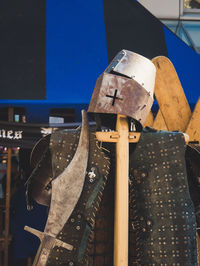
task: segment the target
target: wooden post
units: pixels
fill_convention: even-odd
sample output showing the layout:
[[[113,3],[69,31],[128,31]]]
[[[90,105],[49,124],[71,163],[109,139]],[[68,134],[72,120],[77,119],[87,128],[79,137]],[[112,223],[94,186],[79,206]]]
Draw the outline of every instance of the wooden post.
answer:
[[[2,259],[3,245],[3,241],[2,237],[3,238],[2,234],[3,230],[3,210],[4,206],[3,202],[1,203],[0,204],[0,233],[1,231],[0,235],[1,233],[0,242],[0,264],[1,266],[3,262]]]
[[[129,143],[137,143],[140,137],[140,133],[134,132],[129,132],[128,121],[126,116],[121,115],[117,115],[116,132],[96,132],[96,136],[99,141],[106,142],[116,142],[116,169],[115,192],[115,208],[114,231],[114,266],[128,266],[128,241],[129,219],[129,212],[128,214],[129,206],[129,150]]]
[[[116,129],[119,135],[118,140],[116,144],[116,168],[115,191],[115,202],[114,237],[114,265],[117,266],[128,265],[128,241],[129,219],[129,192],[128,194],[129,186],[128,184],[129,182],[129,132],[128,121],[126,117],[118,114],[117,120]]]
[[[31,257],[28,257],[27,262],[27,266],[31,266],[32,265],[32,261]]]
[[[156,76],[154,92],[161,112],[168,130],[171,131],[177,130],[179,131],[184,132],[191,116],[191,110],[185,95],[178,76],[174,67],[171,61],[167,57],[159,56],[152,59],[152,61],[156,68]]]
[[[8,253],[9,237],[9,233],[10,215],[10,194],[11,176],[11,165],[12,149],[10,148],[8,148],[7,155],[7,163],[6,182],[6,198],[5,217],[5,231],[4,250],[4,266],[7,266],[8,264]],[[9,122],[13,121],[13,108],[9,108],[8,113],[8,118]]]

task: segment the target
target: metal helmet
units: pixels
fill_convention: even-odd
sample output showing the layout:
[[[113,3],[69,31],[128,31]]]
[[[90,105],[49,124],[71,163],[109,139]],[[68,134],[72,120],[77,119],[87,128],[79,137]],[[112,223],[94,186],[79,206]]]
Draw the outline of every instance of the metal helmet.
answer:
[[[136,53],[126,50],[121,50],[116,56],[104,72],[97,80],[89,106],[88,112],[104,114],[121,114],[133,118],[142,125],[145,123],[153,102],[153,97],[155,81],[156,69],[153,63],[148,59]]]

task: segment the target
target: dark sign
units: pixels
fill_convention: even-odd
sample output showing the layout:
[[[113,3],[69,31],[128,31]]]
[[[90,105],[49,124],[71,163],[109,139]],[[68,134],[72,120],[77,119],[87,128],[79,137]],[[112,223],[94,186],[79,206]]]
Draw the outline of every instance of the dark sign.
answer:
[[[81,125],[78,123],[56,124],[36,124],[20,123],[16,123],[0,122],[0,146],[9,147],[31,148],[32,148],[39,139],[47,135],[52,133],[52,131],[56,130],[67,129],[76,128]]]

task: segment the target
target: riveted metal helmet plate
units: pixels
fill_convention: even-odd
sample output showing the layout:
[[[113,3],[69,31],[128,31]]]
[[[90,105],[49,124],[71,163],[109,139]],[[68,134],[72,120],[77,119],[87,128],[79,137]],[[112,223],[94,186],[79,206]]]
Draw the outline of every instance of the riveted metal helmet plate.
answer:
[[[143,126],[153,103],[153,94],[155,82],[155,74],[156,72],[155,67],[150,60],[138,54],[125,50],[121,50],[116,56],[104,72],[97,80],[88,111],[92,113],[122,114],[133,118],[138,121]]]

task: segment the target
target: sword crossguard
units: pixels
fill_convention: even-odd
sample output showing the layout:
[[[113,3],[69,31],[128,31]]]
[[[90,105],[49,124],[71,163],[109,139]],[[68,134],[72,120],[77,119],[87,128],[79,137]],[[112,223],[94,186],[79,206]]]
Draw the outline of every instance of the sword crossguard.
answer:
[[[36,229],[32,228],[28,226],[26,226],[25,225],[24,230],[33,234],[39,238],[41,243],[45,236],[51,237],[50,238],[52,239],[53,237],[54,242],[54,246],[62,247],[66,249],[71,251],[73,250],[73,246],[69,244],[64,242],[65,241],[60,240],[55,237],[49,235],[44,232],[42,232]]]

